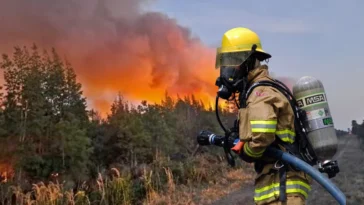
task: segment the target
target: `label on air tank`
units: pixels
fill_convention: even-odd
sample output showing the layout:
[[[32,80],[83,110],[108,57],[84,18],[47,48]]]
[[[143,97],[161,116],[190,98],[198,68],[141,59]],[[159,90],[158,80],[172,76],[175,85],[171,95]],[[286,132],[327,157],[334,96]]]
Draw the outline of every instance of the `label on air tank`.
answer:
[[[306,96],[302,98],[298,99],[297,98],[297,103],[300,108],[303,108],[311,106],[320,104],[327,103],[327,102],[326,98],[325,93],[314,93],[316,94]]]
[[[306,123],[308,123],[308,130],[309,132],[315,130],[329,127],[333,127],[334,126],[332,117],[323,117],[325,118],[320,118],[312,120],[310,120]]]
[[[325,117],[329,117],[330,115],[329,110],[324,108],[319,108],[321,109],[317,109],[310,111],[306,111],[307,120],[312,120]]]

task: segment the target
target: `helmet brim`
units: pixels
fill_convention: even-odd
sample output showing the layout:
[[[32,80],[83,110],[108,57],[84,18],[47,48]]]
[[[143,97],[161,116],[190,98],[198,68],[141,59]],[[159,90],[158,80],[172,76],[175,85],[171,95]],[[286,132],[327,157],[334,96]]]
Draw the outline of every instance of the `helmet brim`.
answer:
[[[267,54],[264,50],[260,49],[256,49],[256,57],[259,61],[263,61],[272,57],[268,52]]]
[[[235,47],[229,47],[227,48],[223,48],[225,49],[219,48],[217,49],[215,65],[215,68],[218,69],[222,66],[238,66],[245,62],[250,55],[250,50],[240,50]],[[257,48],[254,55],[259,61],[263,61],[267,59],[271,58],[271,55],[267,53],[263,50],[261,48]]]

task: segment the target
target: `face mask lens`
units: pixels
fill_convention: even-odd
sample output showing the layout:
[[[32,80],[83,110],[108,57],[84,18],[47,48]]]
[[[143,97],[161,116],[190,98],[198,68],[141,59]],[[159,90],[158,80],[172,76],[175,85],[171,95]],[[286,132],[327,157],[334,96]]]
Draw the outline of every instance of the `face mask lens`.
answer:
[[[245,62],[249,56],[250,55],[249,52],[245,51],[239,52],[231,52],[225,53],[221,52],[218,48],[216,56],[216,60],[215,67],[218,69],[222,67],[227,67],[225,66],[231,67],[238,66]]]
[[[228,81],[229,82],[233,82],[239,77],[240,67],[238,66],[224,66],[220,68],[220,77],[221,77]]]

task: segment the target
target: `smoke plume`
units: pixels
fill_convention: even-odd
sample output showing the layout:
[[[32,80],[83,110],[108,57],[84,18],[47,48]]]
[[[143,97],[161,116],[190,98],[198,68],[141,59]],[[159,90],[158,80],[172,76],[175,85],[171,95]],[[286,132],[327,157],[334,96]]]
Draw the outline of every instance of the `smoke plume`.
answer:
[[[218,74],[214,67],[215,50],[203,45],[199,39],[192,36],[190,30],[178,25],[176,21],[161,13],[144,11],[142,8],[152,2],[147,0],[64,0],[60,1],[40,0],[0,0],[0,53],[11,52],[14,45],[24,46],[30,46],[34,43],[40,47],[49,49],[54,46],[60,54],[71,62],[75,69],[89,103],[93,107],[100,111],[105,112],[109,110],[110,104],[118,92],[119,92],[132,102],[139,102],[144,99],[153,102],[160,102],[166,91],[171,95],[179,94],[181,96],[192,94],[206,103],[212,102],[217,90],[214,84]]]
[[[165,93],[183,95],[194,94],[205,102],[209,101],[215,94],[214,80],[218,74],[214,67],[214,50],[206,47],[198,39],[193,37],[188,29],[178,25],[176,21],[161,13],[143,11],[141,7],[151,2],[144,0],[64,0],[60,1],[38,0],[0,0],[0,38],[1,52],[10,52],[14,45],[30,45],[34,43],[43,48],[55,47],[60,54],[65,57],[72,63],[81,82],[86,95],[93,106],[107,112],[112,99],[119,91],[131,101],[147,100],[153,102],[159,102]]]

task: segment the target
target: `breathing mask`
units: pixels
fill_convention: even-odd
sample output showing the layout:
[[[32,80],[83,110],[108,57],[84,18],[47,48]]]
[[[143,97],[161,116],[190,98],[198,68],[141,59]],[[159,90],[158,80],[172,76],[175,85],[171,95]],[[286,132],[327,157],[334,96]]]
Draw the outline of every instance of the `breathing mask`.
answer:
[[[220,75],[217,79],[215,85],[219,87],[217,94],[219,97],[228,100],[234,93],[239,92],[241,93],[245,88],[246,85],[248,72],[254,68],[255,63],[256,59],[253,54],[254,54],[256,47],[254,44],[251,51],[229,52],[221,52],[218,48],[216,59],[216,68],[220,70]]]

